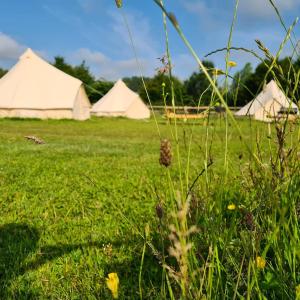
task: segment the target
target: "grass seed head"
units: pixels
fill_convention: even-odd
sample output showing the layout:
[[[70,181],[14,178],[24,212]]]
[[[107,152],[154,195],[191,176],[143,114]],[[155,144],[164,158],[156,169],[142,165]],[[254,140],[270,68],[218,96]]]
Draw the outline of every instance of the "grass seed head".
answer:
[[[171,144],[169,140],[165,139],[164,138],[161,142],[160,149],[160,156],[159,163],[164,166],[167,167],[168,167],[171,165],[172,155]]]
[[[264,52],[265,55],[267,59],[271,60],[270,61],[274,60],[274,56],[270,53],[269,49],[265,47],[263,43],[258,39],[255,40],[255,41],[258,46],[259,49],[263,52]]]
[[[121,8],[122,6],[122,0],[115,0],[117,8]]]
[[[169,18],[174,27],[177,28],[179,27],[179,24],[175,15],[171,12],[169,12],[168,15]]]
[[[122,2],[124,1],[120,0],[115,0],[116,2],[117,8],[121,8],[123,3]]]
[[[161,203],[158,203],[156,206],[156,213],[157,217],[161,220],[163,218],[164,212],[163,207]]]
[[[252,213],[248,211],[245,211],[244,214],[242,222],[243,224],[248,230],[253,231],[254,231],[256,227],[255,224],[254,217]]]

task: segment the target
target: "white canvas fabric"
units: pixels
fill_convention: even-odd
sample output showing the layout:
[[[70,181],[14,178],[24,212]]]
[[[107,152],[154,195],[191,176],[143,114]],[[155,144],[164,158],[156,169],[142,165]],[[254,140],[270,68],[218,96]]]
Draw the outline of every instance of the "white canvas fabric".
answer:
[[[272,80],[266,85],[258,96],[247,104],[237,112],[234,114],[237,116],[249,116],[254,119],[263,121],[270,122],[277,118],[281,109],[283,108],[288,110],[288,109],[292,108],[297,110],[297,114],[299,114],[299,110],[296,104],[295,104],[289,99],[285,95],[282,91],[278,86],[274,80]]]
[[[20,57],[18,62],[5,76],[0,79],[0,117],[9,117],[52,118],[59,119],[63,118],[83,120],[90,118],[90,103],[81,81],[59,70],[35,54],[31,49],[27,49],[25,53]]]
[[[150,117],[150,111],[146,105],[143,102],[139,95],[129,89],[126,85],[122,80],[118,80],[114,85],[110,91],[105,95],[97,102],[93,106],[91,111],[92,115],[99,116],[106,116],[110,117],[121,116],[134,119],[145,119]]]

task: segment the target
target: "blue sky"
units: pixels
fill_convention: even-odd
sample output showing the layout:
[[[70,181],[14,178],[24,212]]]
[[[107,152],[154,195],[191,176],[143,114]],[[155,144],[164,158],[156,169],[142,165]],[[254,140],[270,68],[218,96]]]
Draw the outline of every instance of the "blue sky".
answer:
[[[162,56],[165,51],[165,44],[161,12],[152,0],[124,0],[122,11],[117,9],[113,0],[0,0],[0,67],[10,68],[16,62],[20,54],[28,47],[32,48],[49,61],[53,61],[54,56],[62,54],[70,64],[79,64],[83,59],[96,77],[114,80],[125,76],[140,75],[124,20],[124,15],[128,22],[141,66],[143,75],[150,76],[154,74],[160,62],[157,58]],[[209,52],[226,46],[235,4],[235,0],[165,0],[166,7],[175,14],[186,35],[201,58]],[[261,39],[272,52],[276,53],[285,34],[274,11],[267,0],[240,0],[239,4],[237,21],[233,35],[232,45],[257,50],[255,39]],[[186,78],[198,67],[195,63],[173,29],[169,26],[170,45],[175,75],[182,79]],[[300,14],[300,0],[274,0],[281,12],[285,22],[289,27]],[[248,54],[240,52],[234,52],[231,58],[237,62],[240,69],[248,60],[255,65],[258,61]],[[210,57],[220,69],[224,66],[224,52]],[[291,47],[288,43],[283,50],[283,56],[291,53]],[[300,35],[300,22],[295,29],[295,42]]]

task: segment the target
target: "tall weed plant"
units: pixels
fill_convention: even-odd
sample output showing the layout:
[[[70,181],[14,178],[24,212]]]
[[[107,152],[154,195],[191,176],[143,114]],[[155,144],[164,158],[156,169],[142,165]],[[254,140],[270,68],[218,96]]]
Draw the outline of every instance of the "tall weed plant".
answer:
[[[255,122],[248,118],[249,132],[244,132],[226,103],[230,81],[229,68],[235,64],[230,60],[232,51],[248,51],[267,65],[265,80],[270,73],[276,80],[283,76],[290,84],[285,92],[294,103],[299,103],[295,93],[299,88],[299,73],[294,70],[292,60],[299,55],[293,31],[298,19],[289,27],[285,25],[278,9],[272,0],[268,0],[285,31],[286,35],[275,54],[271,53],[261,40],[257,40],[258,52],[242,48],[232,47],[232,37],[238,12],[239,0],[236,1],[226,47],[215,51],[225,51],[226,70],[208,70],[204,65],[186,37],[175,15],[167,10],[162,0],[152,0],[162,12],[166,43],[166,66],[172,88],[172,65],[168,40],[168,25],[173,26],[197,64],[208,80],[213,91],[210,104],[211,109],[219,101],[226,110],[225,116],[220,122],[226,128],[224,139],[224,158],[222,170],[216,170],[213,150],[213,136],[217,120],[209,108],[207,119],[201,123],[188,120],[183,124],[175,120],[168,123],[172,136],[172,140],[166,140],[160,134],[158,121],[156,123],[161,140],[159,161],[164,180],[169,188],[165,190],[155,189],[158,200],[156,208],[157,224],[149,224],[145,234],[141,234],[145,242],[142,252],[139,280],[139,291],[141,300],[146,297],[143,293],[143,268],[146,252],[150,253],[157,259],[157,268],[161,268],[161,284],[157,298],[162,299],[300,299],[300,183],[299,162],[300,154],[299,143],[300,133],[298,120],[289,121],[288,115],[283,119],[265,125],[265,132],[260,132],[255,126]],[[196,126],[205,126],[206,134],[203,154],[193,158],[191,149],[198,143],[192,136]],[[293,51],[288,74],[284,74],[277,60],[287,44],[291,45]],[[232,157],[229,150],[231,132],[233,128],[239,134],[241,153],[238,157]],[[177,103],[173,89],[171,89],[173,112]],[[219,75],[224,77],[222,88],[216,84]],[[233,165],[238,165],[239,174],[231,174]],[[122,1],[117,1],[118,8],[122,8]],[[165,100],[164,86],[162,86],[162,96]],[[201,106],[201,96],[197,105]]]

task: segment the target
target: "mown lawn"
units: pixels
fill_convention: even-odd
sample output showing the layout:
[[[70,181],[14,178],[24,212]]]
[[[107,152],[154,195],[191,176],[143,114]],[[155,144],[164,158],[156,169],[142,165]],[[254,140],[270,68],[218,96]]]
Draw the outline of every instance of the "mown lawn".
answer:
[[[155,206],[158,200],[155,191],[160,195],[164,195],[165,185],[165,171],[158,163],[160,139],[154,121],[134,121],[121,119],[94,119],[83,122],[72,121],[0,120],[0,299],[110,299],[110,294],[105,285],[105,278],[109,272],[117,272],[120,279],[120,298],[125,299],[138,298],[138,277],[143,241],[137,232],[143,232],[146,223],[150,224],[151,231],[157,231],[158,222],[155,215]],[[203,169],[205,157],[206,133],[211,147],[212,169],[216,175],[222,171],[224,161],[225,135],[224,122],[214,118],[207,128],[202,121],[193,128],[188,124],[179,124],[178,129],[183,165],[186,160],[191,130],[194,130],[191,154],[191,162],[190,181]],[[228,140],[229,154],[229,177],[234,178],[239,175],[240,166],[246,163],[248,155],[240,140],[236,130],[233,126],[229,126]],[[160,267],[149,251],[146,256],[143,275],[144,298],[159,299],[158,291],[161,280]],[[244,133],[244,138],[251,147],[258,141],[266,151],[268,126],[261,123],[250,123],[246,120],[239,123]],[[164,120],[158,120],[162,137],[172,138],[171,130]],[[34,135],[46,141],[45,145],[37,145],[25,139],[25,135]],[[173,177],[178,176],[174,166]]]

